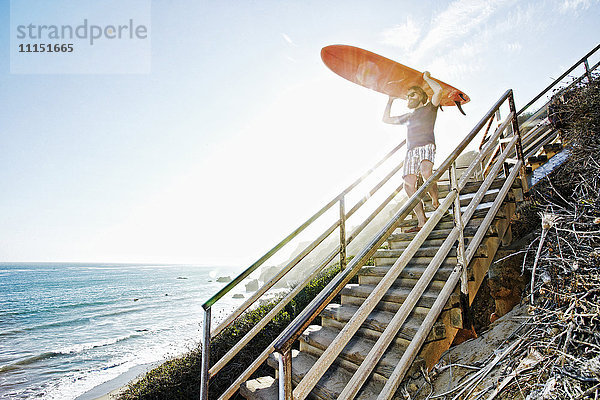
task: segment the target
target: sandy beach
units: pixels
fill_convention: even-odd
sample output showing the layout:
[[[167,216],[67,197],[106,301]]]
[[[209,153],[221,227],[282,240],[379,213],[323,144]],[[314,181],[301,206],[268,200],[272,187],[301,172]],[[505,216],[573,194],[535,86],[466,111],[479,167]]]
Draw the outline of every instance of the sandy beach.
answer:
[[[121,391],[124,390],[129,383],[138,379],[153,368],[161,364],[162,363],[153,363],[151,364],[142,364],[130,369],[129,371],[96,387],[76,398],[76,400],[114,400]]]

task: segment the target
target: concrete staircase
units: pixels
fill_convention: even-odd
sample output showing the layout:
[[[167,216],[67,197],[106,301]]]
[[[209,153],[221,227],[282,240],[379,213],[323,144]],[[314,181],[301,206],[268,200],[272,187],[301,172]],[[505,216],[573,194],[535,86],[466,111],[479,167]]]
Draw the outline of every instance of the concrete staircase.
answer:
[[[378,339],[454,226],[453,216],[449,213],[442,218],[377,306],[312,391],[308,398],[317,399],[337,399],[345,386]],[[417,224],[415,218],[401,222],[396,230],[373,256],[374,266],[364,266],[358,274],[358,283],[346,285],[341,292],[341,304],[329,304],[320,315],[320,325],[311,325],[301,335],[298,349],[292,351],[292,382],[294,386],[300,381],[353,315],[417,234],[404,232]],[[356,398],[361,399],[375,399],[399,361],[457,263],[456,244],[443,263],[397,335]],[[509,194],[485,236],[468,268],[470,301],[471,303],[502,240],[510,240],[509,220],[515,209],[515,194],[520,197],[520,186],[517,182],[513,186],[513,194]],[[443,352],[449,348],[459,328],[463,328],[463,311],[460,305],[460,295],[457,288],[430,332],[417,358],[411,368],[412,372],[435,365]],[[240,389],[241,395],[248,399],[278,399],[277,380],[270,377],[263,377],[245,382]],[[475,233],[505,179],[499,178],[493,183],[464,231],[466,246]],[[467,205],[482,182],[473,181],[468,183],[461,192],[460,199],[461,208]],[[438,185],[441,201],[449,192],[449,183],[441,181]],[[278,364],[272,354],[267,363],[277,371]],[[426,210],[432,211],[429,200],[426,204]]]
[[[399,399],[396,391],[405,376],[423,368],[431,368],[450,345],[461,328],[471,329],[468,311],[499,247],[511,243],[510,221],[524,192],[543,179],[569,156],[569,147],[559,143],[561,136],[550,108],[557,101],[569,101],[562,96],[576,85],[592,79],[591,72],[600,66],[600,62],[590,67],[587,59],[600,49],[598,45],[517,112],[512,89],[507,90],[457,146],[425,185],[431,185],[437,178],[442,207],[433,213],[429,203],[429,221],[418,234],[406,232],[417,223],[407,217],[426,189],[422,187],[402,205],[395,215],[384,222],[378,221],[377,232],[346,266],[268,346],[254,351],[256,359],[242,363],[245,369],[218,398],[226,400],[238,393],[248,399],[329,399]],[[345,208],[347,195],[366,177],[393,157],[405,143],[400,143],[369,171],[337,196],[202,305],[204,314],[200,397],[205,400],[209,399],[210,381],[264,328],[336,256],[345,261],[347,245],[353,237],[374,220],[396,193],[392,194],[347,237],[346,220],[402,169],[401,161],[349,211]],[[313,270],[219,360],[210,360],[211,340],[229,326],[299,262],[335,231],[340,234],[339,247],[316,263]],[[336,206],[340,208],[340,219],[307,246],[243,304],[216,327],[211,327],[211,308],[221,299],[327,211]],[[519,121],[525,112],[581,64],[587,71],[565,88],[553,93],[546,103],[528,116],[527,121]],[[479,151],[467,169],[465,179],[453,179],[462,172],[459,158],[482,132]],[[250,379],[266,361],[274,370],[272,376]],[[450,205],[461,209],[461,219],[442,213]],[[280,395],[277,379],[279,368],[283,375]],[[450,191],[449,176],[452,170],[454,190]],[[456,244],[464,238],[464,242],[459,255]],[[370,258],[374,261],[371,266],[364,266]],[[503,121],[500,116],[506,111],[507,115]],[[469,264],[464,268],[459,259]]]

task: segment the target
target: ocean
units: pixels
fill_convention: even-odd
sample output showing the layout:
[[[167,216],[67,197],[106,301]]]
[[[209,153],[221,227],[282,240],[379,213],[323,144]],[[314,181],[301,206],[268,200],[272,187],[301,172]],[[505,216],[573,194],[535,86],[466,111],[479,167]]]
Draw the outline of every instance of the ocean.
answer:
[[[95,398],[121,385],[150,366],[194,348],[200,342],[203,313],[200,305],[225,284],[215,282],[218,276],[234,276],[233,269],[178,265],[89,264],[34,263],[0,263],[0,399],[28,399],[35,398],[69,400],[87,400]],[[235,299],[223,300],[213,311],[214,321],[231,310],[243,300]]]

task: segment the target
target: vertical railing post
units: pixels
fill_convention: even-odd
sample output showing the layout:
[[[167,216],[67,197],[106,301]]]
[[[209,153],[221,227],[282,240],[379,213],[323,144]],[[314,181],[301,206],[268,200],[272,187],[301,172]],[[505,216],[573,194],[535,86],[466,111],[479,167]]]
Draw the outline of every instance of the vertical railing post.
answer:
[[[586,72],[587,77],[588,79],[588,83],[590,83],[592,78],[591,75],[589,66],[587,57],[584,60],[584,64]]]
[[[461,269],[460,284],[460,300],[463,313],[463,329],[472,329],[472,323],[469,298],[468,278],[464,234],[464,225],[462,219],[460,203],[460,191],[458,185],[458,177],[456,171],[456,162],[454,162],[449,170],[451,186],[452,190],[456,191],[457,193],[453,206],[454,224],[459,230],[459,234],[457,250],[457,262]]]
[[[514,98],[512,89],[508,98],[510,111],[513,113],[512,125],[513,135],[517,135],[518,137],[516,145],[516,150],[517,158],[521,161],[521,165],[519,175],[521,181],[522,187],[523,192],[527,192],[528,188],[526,174],[525,163],[518,120],[517,111],[515,107]],[[505,175],[508,176],[508,174]]]
[[[288,349],[282,352],[284,353],[275,352],[275,355],[278,361],[278,372],[279,386],[278,384],[279,392],[279,400],[292,400],[292,368],[291,349]]]
[[[347,264],[346,255],[346,249],[347,245],[346,240],[346,223],[345,202],[345,198],[343,195],[340,199],[340,266],[341,270],[345,269]]]
[[[454,162],[451,167],[450,173],[451,183],[451,189],[456,191],[457,195],[454,201],[453,209],[454,219],[454,224],[459,230],[459,236],[457,250],[457,262],[462,266],[461,285],[461,294],[464,294],[468,296],[468,283],[467,268],[465,256],[464,226],[463,224],[460,205],[460,194],[458,184],[458,179],[456,169],[456,162]]]
[[[500,146],[500,153],[502,153],[506,147],[506,142],[509,135],[506,130],[500,135],[499,148]],[[508,163],[505,162],[503,165],[503,170],[505,178],[506,176],[507,178],[510,172]],[[499,108],[496,112],[496,115],[500,115],[500,111]],[[514,126],[513,128],[512,126],[513,130],[514,132]]]
[[[204,309],[203,334],[202,353],[201,375],[200,394],[200,400],[208,400],[209,368],[210,345],[211,337],[211,307]]]

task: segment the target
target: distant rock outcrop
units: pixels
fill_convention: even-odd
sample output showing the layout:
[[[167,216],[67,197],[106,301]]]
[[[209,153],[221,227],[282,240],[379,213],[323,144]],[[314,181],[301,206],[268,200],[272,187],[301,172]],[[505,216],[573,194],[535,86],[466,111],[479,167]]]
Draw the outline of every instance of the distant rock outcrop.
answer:
[[[224,276],[226,277],[218,277],[216,280],[216,282],[221,283],[227,283],[231,281],[233,279],[229,276]]]
[[[245,285],[246,291],[247,292],[254,292],[258,290],[259,286],[259,281],[256,279],[254,279],[250,281]]]
[[[263,267],[260,274],[259,279],[263,283],[268,281],[274,277],[279,271],[278,267],[272,266],[267,266]]]

